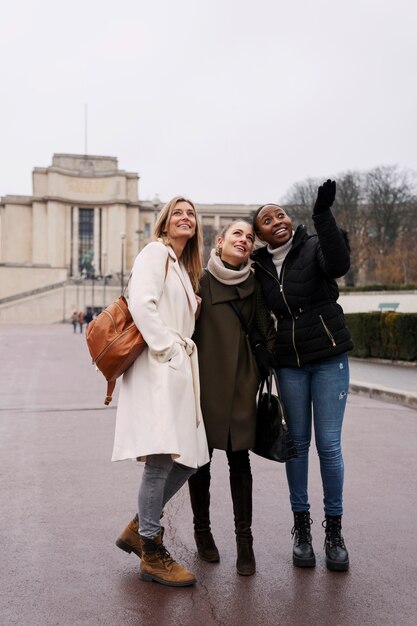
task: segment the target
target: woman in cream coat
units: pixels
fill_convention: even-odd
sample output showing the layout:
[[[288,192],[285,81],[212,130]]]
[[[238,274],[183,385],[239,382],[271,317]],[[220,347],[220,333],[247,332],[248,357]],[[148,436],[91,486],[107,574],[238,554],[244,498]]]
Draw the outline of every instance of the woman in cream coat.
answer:
[[[148,581],[153,580],[171,586],[183,586],[195,583],[195,577],[172,559],[162,542],[162,531],[160,523],[163,507],[196,470],[209,460],[206,437],[200,409],[198,363],[196,346],[192,340],[197,302],[195,294],[202,271],[201,252],[201,232],[194,205],[188,200],[177,196],[166,204],[159,215],[155,229],[158,240],[147,245],[135,260],[129,287],[129,309],[148,346],[123,376],[117,411],[115,439],[112,460],[137,459],[145,462],[138,500],[139,515],[131,521],[116,542],[119,547],[141,557],[141,578]]]

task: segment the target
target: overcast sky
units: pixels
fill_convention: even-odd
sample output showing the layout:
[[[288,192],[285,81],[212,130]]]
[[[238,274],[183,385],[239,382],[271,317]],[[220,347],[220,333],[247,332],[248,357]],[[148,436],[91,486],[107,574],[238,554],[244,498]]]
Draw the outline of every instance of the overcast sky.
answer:
[[[0,4],[0,159],[0,194],[32,194],[31,169],[50,165],[53,153],[85,153],[84,112],[88,103],[88,130],[87,149],[89,154],[117,156],[120,168],[140,173],[140,198],[151,199],[157,193],[164,201],[181,192],[197,202],[261,203],[280,200],[294,182],[310,177],[329,177],[348,169],[365,170],[384,163],[417,170],[417,42],[416,29],[417,5],[415,0],[146,0],[75,0],[63,3],[52,0],[15,0]]]

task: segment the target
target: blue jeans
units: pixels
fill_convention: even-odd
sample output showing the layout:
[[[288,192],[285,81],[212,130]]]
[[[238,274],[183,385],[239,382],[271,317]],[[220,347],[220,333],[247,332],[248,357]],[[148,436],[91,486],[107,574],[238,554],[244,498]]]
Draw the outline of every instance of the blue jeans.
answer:
[[[152,538],[159,534],[161,528],[160,519],[162,512],[164,506],[189,478],[196,470],[173,461],[171,455],[167,454],[159,454],[157,455],[149,455],[146,461],[139,491],[138,501],[139,521],[139,534],[143,536]]]
[[[287,414],[288,425],[298,453],[298,457],[286,463],[287,478],[289,487],[291,508],[295,512],[310,511],[308,496],[308,457],[312,431],[312,414],[314,418],[315,440],[319,458],[324,497],[324,513],[330,515],[341,515],[343,511],[343,492],[344,466],[341,448],[341,432],[349,385],[349,365],[347,355],[343,354],[338,356],[327,358],[299,368],[281,368],[277,371],[282,397]]]

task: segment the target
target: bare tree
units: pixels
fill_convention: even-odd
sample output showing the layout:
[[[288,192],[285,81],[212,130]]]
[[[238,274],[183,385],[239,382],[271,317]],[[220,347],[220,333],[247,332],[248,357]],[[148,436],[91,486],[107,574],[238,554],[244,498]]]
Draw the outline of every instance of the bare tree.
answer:
[[[337,184],[337,190],[335,202],[332,209],[339,226],[347,232],[351,249],[351,267],[345,278],[346,285],[352,286],[356,284],[361,271],[365,268],[369,255],[369,248],[366,244],[367,240],[366,234],[368,229],[368,213],[364,208],[362,203],[363,197],[363,187],[364,175],[356,171],[350,170],[339,174],[335,177]]]
[[[333,211],[339,226],[347,232],[351,248],[351,268],[345,278],[346,285],[378,283],[385,284],[406,284],[417,280],[417,177],[415,173],[399,169],[396,165],[377,167],[364,173],[353,170],[343,172],[336,176],[337,190]],[[323,180],[310,178],[294,184],[283,199],[295,224],[302,222],[306,225],[311,233],[314,229],[311,217],[318,187]]]
[[[386,254],[380,254],[377,258],[376,268],[377,276],[377,281],[386,284],[400,284],[405,285],[413,283],[417,283],[417,249],[416,245],[417,237],[417,196],[402,207],[400,218],[401,221],[396,240],[394,244]]]
[[[367,173],[365,183],[365,199],[370,219],[370,226],[368,230],[369,241],[371,242],[372,254],[369,268],[368,281],[380,283],[400,284],[408,281],[410,274],[410,265],[413,261],[413,244],[410,250],[410,235],[414,232],[413,240],[417,234],[415,223],[416,200],[414,190],[414,183],[411,172],[404,170],[400,170],[396,165],[376,167]]]
[[[302,223],[305,224],[310,232],[314,230],[312,219],[313,208],[317,195],[317,189],[324,179],[307,178],[308,179],[294,183],[284,197],[285,208],[288,208],[290,215],[295,225]]]
[[[375,241],[379,254],[386,254],[395,242],[401,229],[402,219],[413,200],[412,185],[409,172],[398,170],[398,166],[380,166],[369,171],[366,176],[365,185],[365,200],[368,206],[374,232]]]

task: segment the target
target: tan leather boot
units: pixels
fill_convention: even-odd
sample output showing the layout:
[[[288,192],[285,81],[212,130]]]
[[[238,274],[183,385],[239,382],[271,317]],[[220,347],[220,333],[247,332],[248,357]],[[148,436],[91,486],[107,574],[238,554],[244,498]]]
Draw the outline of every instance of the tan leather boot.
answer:
[[[115,542],[116,546],[130,554],[132,552],[136,554],[141,559],[142,550],[140,538],[139,533],[139,523],[138,514],[136,514],[134,518],[131,520]],[[164,533],[164,527],[161,527],[161,534],[162,540]]]
[[[134,552],[141,559],[142,551],[140,537],[138,533],[139,525],[139,521],[137,513],[136,516],[130,521],[126,527],[122,532],[116,541],[116,546],[128,553]]]
[[[162,533],[152,538],[141,536],[142,548],[142,558],[140,568],[140,574],[142,579],[149,582],[154,581],[170,586],[179,587],[193,585],[196,581],[193,574],[173,560],[169,553],[162,542]]]

